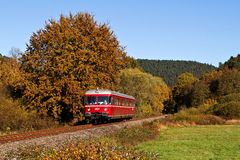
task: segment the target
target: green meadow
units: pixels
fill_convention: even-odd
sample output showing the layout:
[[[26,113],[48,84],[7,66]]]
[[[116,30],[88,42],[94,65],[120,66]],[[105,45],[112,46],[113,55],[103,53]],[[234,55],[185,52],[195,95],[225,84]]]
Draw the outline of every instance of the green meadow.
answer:
[[[157,139],[143,143],[137,146],[138,149],[148,152],[154,152],[159,154],[159,159],[173,160],[176,159],[190,160],[197,159],[195,160],[204,159],[202,160],[208,159],[212,159],[240,160],[240,125],[208,125],[206,126],[202,126],[180,127],[169,127],[161,129],[160,135]]]

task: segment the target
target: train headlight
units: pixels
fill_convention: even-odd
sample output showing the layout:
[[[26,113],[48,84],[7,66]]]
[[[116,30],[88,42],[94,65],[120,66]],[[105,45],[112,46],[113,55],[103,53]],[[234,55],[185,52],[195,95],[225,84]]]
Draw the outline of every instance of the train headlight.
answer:
[[[90,108],[88,108],[87,111],[90,111]]]
[[[107,111],[107,108],[104,108],[104,111]]]

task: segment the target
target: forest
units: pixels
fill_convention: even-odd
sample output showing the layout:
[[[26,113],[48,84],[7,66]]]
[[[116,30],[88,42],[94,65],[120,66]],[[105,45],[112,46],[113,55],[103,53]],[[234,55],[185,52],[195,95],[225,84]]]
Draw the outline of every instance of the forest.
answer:
[[[155,60],[141,59],[137,59],[137,61],[140,66],[144,71],[153,75],[156,76],[162,77],[164,80],[169,86],[173,86],[175,84],[176,78],[177,77],[181,74],[185,72],[187,72],[191,73],[198,78],[200,78],[203,73],[213,70],[217,69],[216,68],[215,66],[198,62],[194,61],[174,60]]]
[[[49,20],[43,28],[33,33],[30,39],[25,52],[19,55],[10,57],[0,56],[0,131],[31,130],[51,127],[61,124],[73,124],[84,120],[84,115],[83,96],[86,90],[99,88],[119,91],[134,96],[137,100],[136,104],[137,110],[137,117],[143,117],[157,115],[164,113],[180,113],[175,115],[172,120],[182,119],[187,120],[196,121],[196,123],[205,123],[203,120],[213,121],[217,123],[224,119],[229,119],[240,118],[240,55],[233,56],[228,60],[217,68],[211,65],[190,61],[156,60],[137,60],[132,57],[128,56],[124,49],[119,43],[114,33],[107,24],[101,24],[95,21],[93,15],[86,13],[79,13],[75,15],[60,16],[59,20]]]

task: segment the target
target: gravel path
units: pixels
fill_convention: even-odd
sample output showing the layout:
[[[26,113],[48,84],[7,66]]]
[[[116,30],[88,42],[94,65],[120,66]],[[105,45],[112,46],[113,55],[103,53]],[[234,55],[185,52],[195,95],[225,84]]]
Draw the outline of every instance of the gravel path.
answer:
[[[122,122],[124,123],[113,124],[106,126],[97,127],[89,129],[72,132],[68,133],[64,133],[56,135],[45,137],[38,138],[27,140],[12,142],[0,145],[0,159],[3,159],[5,154],[10,151],[13,152],[17,150],[17,148],[25,146],[34,145],[43,145],[47,147],[56,148],[58,148],[68,142],[70,142],[74,140],[84,139],[93,137],[97,137],[111,133],[112,133],[118,130],[127,126],[133,126],[142,124],[144,122],[149,122],[155,120],[164,118],[166,116],[157,116],[159,117],[148,118],[140,120]]]

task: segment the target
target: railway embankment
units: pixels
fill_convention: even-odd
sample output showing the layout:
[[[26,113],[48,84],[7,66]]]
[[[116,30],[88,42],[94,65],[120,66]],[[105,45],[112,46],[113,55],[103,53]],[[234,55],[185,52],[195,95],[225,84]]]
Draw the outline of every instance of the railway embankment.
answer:
[[[56,149],[57,149],[67,143],[71,142],[75,140],[88,139],[88,138],[97,137],[105,135],[110,134],[117,131],[122,128],[126,127],[137,126],[135,125],[140,125],[145,122],[150,122],[156,120],[165,118],[165,115],[161,116],[160,116],[142,119],[121,122],[108,124],[106,125],[98,125],[90,127],[90,128],[78,130],[74,129],[74,131],[69,131],[64,133],[60,133],[55,135],[47,135],[47,134],[41,137],[29,139],[14,141],[0,144],[0,157],[4,157],[4,155],[8,152],[16,152],[19,147],[23,147],[35,145],[42,145],[46,147],[50,147]],[[0,139],[2,138],[3,139],[5,137],[0,137]],[[24,134],[28,135],[28,132]],[[15,139],[16,137],[18,135],[15,135]]]

